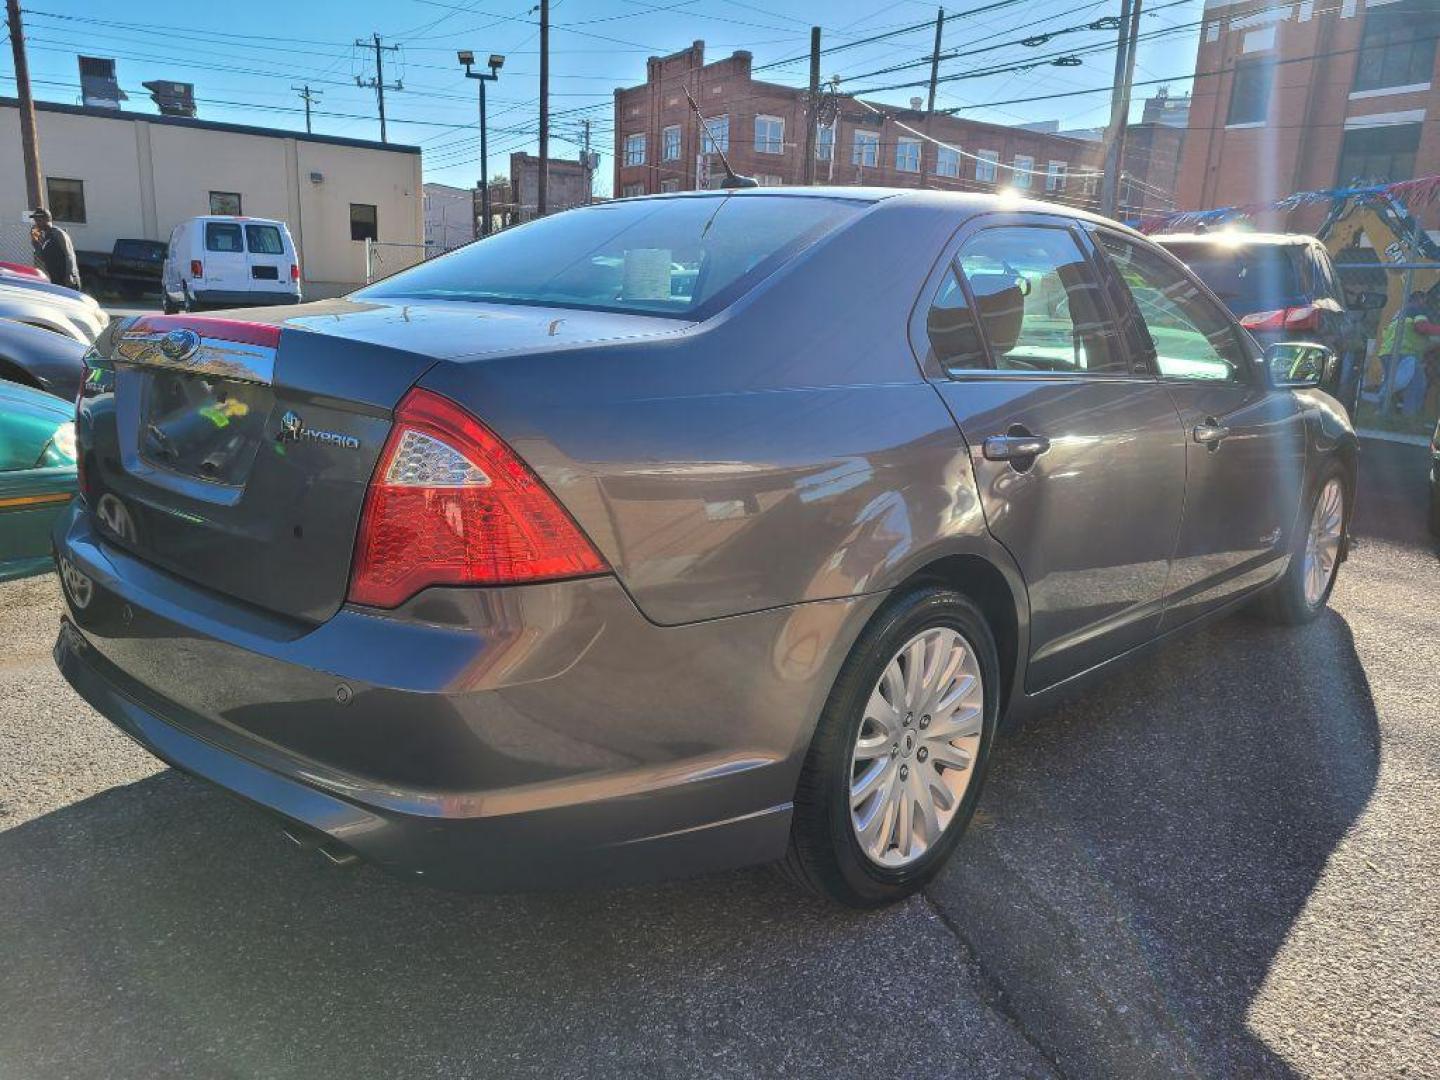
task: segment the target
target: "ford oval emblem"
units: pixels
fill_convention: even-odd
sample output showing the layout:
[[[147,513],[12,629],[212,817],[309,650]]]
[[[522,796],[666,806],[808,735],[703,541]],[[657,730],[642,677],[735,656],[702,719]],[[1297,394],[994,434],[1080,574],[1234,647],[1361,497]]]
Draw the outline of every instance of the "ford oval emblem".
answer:
[[[200,336],[194,331],[187,328],[179,328],[166,333],[160,344],[160,349],[164,356],[173,361],[184,361],[194,354],[200,345]]]

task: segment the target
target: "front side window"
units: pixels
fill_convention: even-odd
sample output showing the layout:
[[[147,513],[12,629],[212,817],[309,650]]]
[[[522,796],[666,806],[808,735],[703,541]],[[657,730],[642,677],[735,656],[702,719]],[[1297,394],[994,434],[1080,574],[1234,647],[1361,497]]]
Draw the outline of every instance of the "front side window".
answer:
[[[937,148],[935,171],[936,175],[958,178],[960,174],[960,154],[958,149],[943,146]]]
[[[784,151],[783,128],[783,119],[771,116],[757,115],[755,119],[755,149],[756,153],[779,154]]]
[[[1033,157],[1022,155],[1016,155],[1014,159],[1013,180],[1014,186],[1019,189],[1029,189],[1032,185],[1032,179],[1034,168],[1034,161]]]
[[[662,160],[667,161],[674,161],[679,160],[681,153],[681,128],[677,125],[664,128],[662,132]]]
[[[46,177],[47,205],[55,221],[71,223],[86,223],[86,216],[83,181],[76,179],[64,179],[56,177]]]
[[[1049,192],[1056,192],[1063,191],[1065,187],[1065,182],[1067,163],[1062,161],[1050,161],[1047,168],[1045,186],[1045,190]]]
[[[833,121],[831,124],[819,126],[817,130],[816,149],[816,159],[822,161],[832,161],[836,137],[836,126]]]
[[[1097,238],[1123,278],[1145,324],[1155,350],[1157,366],[1163,377],[1235,383],[1244,379],[1246,356],[1230,319],[1202,291],[1201,287],[1186,273],[1163,256],[1133,240],[1102,231]]]
[[[989,348],[988,360],[980,364],[973,354],[964,366],[1016,371],[1085,374],[1128,374],[1126,355],[1108,318],[1093,271],[1072,234],[1064,228],[1017,226],[984,229],[963,243],[956,260],[972,299],[975,317]],[[948,328],[947,351],[968,345],[958,327],[954,296],[947,301],[949,314],[934,317]],[[942,349],[932,333],[932,345],[939,355]]]
[[[852,164],[864,167],[875,167],[878,163],[879,135],[875,132],[857,130],[854,134],[852,153]]]
[[[705,131],[703,142],[703,152],[710,153],[718,151],[729,154],[729,119],[728,115],[707,118],[704,125]]]
[[[205,224],[205,247],[208,252],[229,253],[243,253],[244,249],[242,228],[238,223],[218,222],[211,221]]]
[[[996,179],[999,156],[998,151],[982,150],[978,154],[978,159],[976,163],[976,179],[980,181],[994,183]]]
[[[378,218],[376,206],[371,204],[350,204],[350,228],[352,241],[378,241]]]
[[[210,213],[216,215],[238,216],[242,214],[242,201],[241,194],[235,192],[209,191],[209,197]]]
[[[642,133],[626,135],[624,142],[624,165],[629,166],[644,165],[646,156],[646,136]]]
[[[1416,28],[1428,26],[1435,13],[1432,0],[1401,0],[1384,8],[1367,7],[1356,71],[1354,91],[1363,91],[1428,84],[1431,80],[1435,59],[1436,43],[1434,33],[1418,33]]]
[[[804,248],[842,224],[868,204],[844,199],[754,194],[620,201],[572,210],[527,223],[412,268],[354,294],[358,297],[391,297],[567,307],[702,320],[721,309]]]
[[[1419,145],[1422,125],[1418,122],[1353,129],[1344,132],[1341,148],[1338,176],[1339,186],[1347,186],[1352,182],[1360,184],[1386,183],[1414,178],[1416,155]]]
[[[1267,119],[1269,102],[1275,71],[1274,62],[1269,60],[1251,60],[1238,63],[1234,71],[1231,94],[1226,123],[1230,125],[1239,124],[1262,123]]]

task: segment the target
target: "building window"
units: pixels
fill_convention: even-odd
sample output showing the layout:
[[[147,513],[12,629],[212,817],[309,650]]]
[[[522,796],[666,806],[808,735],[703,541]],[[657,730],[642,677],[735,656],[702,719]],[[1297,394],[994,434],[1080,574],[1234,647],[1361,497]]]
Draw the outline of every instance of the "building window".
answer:
[[[1337,183],[1346,187],[1353,181],[1364,184],[1392,182],[1414,178],[1416,152],[1420,142],[1421,123],[1408,123],[1353,129],[1344,132]]]
[[[680,189],[680,181],[676,178],[668,178],[661,181],[660,188],[661,193],[678,192]]]
[[[781,176],[774,174],[758,174],[756,178],[759,185],[763,187],[771,187],[782,186],[784,182]]]
[[[1048,162],[1045,184],[1045,190],[1049,192],[1056,192],[1063,191],[1065,186],[1067,163],[1063,161],[1052,161]]]
[[[56,177],[46,177],[47,205],[55,221],[84,224],[86,219],[83,181],[75,179],[64,179]]]
[[[377,209],[375,205],[365,204],[349,204],[351,241],[378,240],[378,228]]]
[[[778,117],[757,115],[754,122],[754,148],[757,153],[778,154],[783,153],[784,148],[783,129],[783,119]]]
[[[706,130],[703,153],[719,152],[729,154],[729,120],[728,115],[719,116],[707,118],[703,126]]]
[[[238,216],[242,214],[242,201],[240,193],[217,191],[209,191],[210,214],[215,215],[223,215]]]
[[[1255,123],[1263,123],[1267,117],[1274,72],[1274,61],[1254,60],[1237,63],[1234,73],[1229,108],[1226,121],[1227,125]]]
[[[816,151],[816,160],[830,162],[834,155],[834,149],[836,138],[836,126],[833,121],[830,125],[822,125],[817,128]]]
[[[864,167],[876,167],[878,163],[879,135],[875,132],[857,130],[854,134],[852,152],[852,164]]]
[[[645,195],[645,187],[643,183],[632,183],[623,185],[622,190],[622,195],[627,198],[641,196]]]
[[[644,133],[627,135],[623,143],[624,155],[624,165],[629,166],[645,165],[646,153],[646,138]]]
[[[895,166],[897,171],[919,173],[921,166],[921,144],[919,139],[901,138],[897,140]]]
[[[678,125],[664,128],[662,132],[662,161],[676,161],[680,159],[681,153],[681,129]]]
[[[1434,10],[1431,0],[1403,0],[1384,9],[1367,9],[1356,70],[1354,90],[1362,91],[1430,83],[1433,73],[1436,45],[1434,34],[1416,33],[1427,15],[1433,18]]]
[[[935,171],[936,175],[958,178],[960,174],[960,155],[958,149],[943,146],[937,148]]]
[[[998,151],[988,150],[981,150],[978,154],[978,159],[976,165],[976,179],[980,181],[994,183],[997,177],[997,165],[999,157]]]
[[[1019,189],[1031,189],[1034,167],[1034,161],[1033,157],[1022,155],[1015,155],[1013,165],[1013,186]]]

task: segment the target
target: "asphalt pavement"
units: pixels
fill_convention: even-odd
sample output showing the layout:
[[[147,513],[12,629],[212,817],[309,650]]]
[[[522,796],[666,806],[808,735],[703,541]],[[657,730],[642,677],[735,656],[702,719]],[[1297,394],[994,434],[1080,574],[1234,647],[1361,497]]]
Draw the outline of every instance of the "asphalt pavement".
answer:
[[[60,606],[51,576],[0,588],[0,1078],[613,1076],[1434,1077],[1440,1037],[1440,562],[1424,527],[1424,450],[1367,441],[1352,554],[1326,616],[1303,630],[1278,629],[1239,615],[1150,654],[1003,739],[975,823],[947,871],[924,895],[882,913],[852,914],[804,897],[764,869],[637,889],[506,896],[451,895],[393,881],[370,869],[335,869],[286,844],[258,812],[162,766],[116,733],[61,682],[49,658]]]

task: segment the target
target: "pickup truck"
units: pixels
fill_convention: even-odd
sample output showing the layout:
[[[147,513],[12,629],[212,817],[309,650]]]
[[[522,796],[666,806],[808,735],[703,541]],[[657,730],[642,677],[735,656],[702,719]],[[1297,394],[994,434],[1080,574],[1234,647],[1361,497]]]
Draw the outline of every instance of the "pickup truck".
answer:
[[[115,241],[111,252],[77,251],[76,256],[83,286],[91,292],[114,291],[127,298],[137,298],[146,293],[157,293],[160,289],[161,272],[167,249],[166,242],[141,239],[120,239]]]

